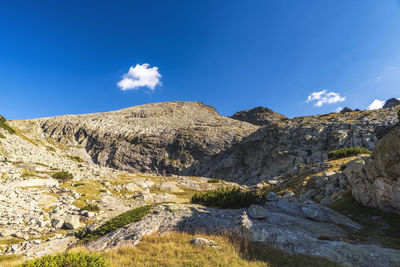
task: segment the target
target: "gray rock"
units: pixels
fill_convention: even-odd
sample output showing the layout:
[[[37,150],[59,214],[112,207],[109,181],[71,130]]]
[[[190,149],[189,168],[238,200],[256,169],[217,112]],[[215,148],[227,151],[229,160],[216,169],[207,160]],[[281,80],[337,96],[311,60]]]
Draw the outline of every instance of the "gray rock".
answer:
[[[266,200],[270,202],[274,202],[279,201],[279,197],[274,193],[273,192],[269,192],[266,197]]]
[[[69,215],[64,218],[64,227],[71,230],[79,228],[80,224],[79,216],[77,215]]]
[[[268,216],[267,212],[262,206],[256,205],[251,205],[248,209],[248,211],[247,212],[250,217],[257,219],[264,219]]]
[[[201,247],[204,246],[208,246],[219,249],[220,248],[217,243],[213,240],[208,239],[204,238],[194,238],[191,242],[193,245]]]

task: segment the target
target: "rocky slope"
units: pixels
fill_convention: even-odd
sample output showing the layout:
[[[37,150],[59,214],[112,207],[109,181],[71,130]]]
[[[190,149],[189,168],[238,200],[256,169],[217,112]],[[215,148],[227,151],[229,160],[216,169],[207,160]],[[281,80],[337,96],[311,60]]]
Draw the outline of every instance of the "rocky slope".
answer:
[[[195,175],[201,175],[209,177],[216,177],[248,184],[254,184],[267,181],[276,176],[288,174],[297,174],[297,169],[305,165],[313,165],[326,159],[329,151],[345,147],[363,147],[373,150],[378,140],[398,121],[397,114],[399,107],[389,109],[372,111],[347,112],[343,114],[335,113],[317,116],[301,117],[282,121],[262,127],[245,138],[239,143],[216,155],[208,162],[202,162],[189,169],[186,174]]]
[[[352,189],[352,193],[356,200],[364,205],[376,207],[385,210],[393,212],[400,213],[400,125],[397,125],[384,137],[378,142],[373,154],[370,158],[359,158],[352,162],[344,171]]]
[[[29,135],[41,138],[51,138],[64,145],[84,148],[90,156],[94,163],[118,169],[137,172],[145,172],[159,174],[176,174],[196,162],[205,160],[237,143],[244,137],[255,131],[258,127],[247,123],[220,116],[214,108],[198,102],[167,102],[133,107],[113,112],[79,115],[71,115],[25,121],[15,121],[11,124],[18,128],[23,128]]]
[[[49,138],[67,146],[69,154],[105,166],[122,170],[160,174],[175,174],[213,177],[248,184],[254,184],[267,181],[277,176],[296,173],[296,168],[306,165],[312,165],[327,159],[327,153],[332,150],[344,147],[362,146],[372,150],[377,142],[397,120],[397,107],[372,111],[362,111],[330,114],[289,119],[266,108],[257,108],[236,113],[232,119],[219,115],[214,108],[195,102],[168,102],[133,107],[114,112],[80,115],[73,115],[24,121],[13,121],[12,125],[23,130],[26,134],[34,138],[44,139]]]

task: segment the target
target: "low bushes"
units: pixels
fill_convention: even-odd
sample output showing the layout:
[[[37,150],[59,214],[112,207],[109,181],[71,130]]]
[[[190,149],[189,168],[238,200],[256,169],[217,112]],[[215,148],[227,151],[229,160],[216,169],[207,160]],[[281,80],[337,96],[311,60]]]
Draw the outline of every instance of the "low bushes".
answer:
[[[4,117],[0,115],[0,127],[4,129],[10,133],[11,134],[15,134],[16,132],[13,128],[8,125],[6,121],[7,121]]]
[[[73,174],[69,172],[65,171],[61,171],[54,173],[52,176],[53,178],[62,181],[60,182],[65,182],[69,180],[73,179]]]
[[[81,252],[77,253],[66,253],[62,254],[45,256],[37,259],[28,261],[20,265],[22,267],[67,267],[65,266],[74,267],[103,267],[110,266],[103,258],[102,256],[94,254],[88,254]]]
[[[89,204],[81,208],[81,210],[85,210],[94,212],[98,212],[100,211],[100,207],[99,209],[98,205],[94,204]]]
[[[342,158],[359,155],[362,154],[371,154],[372,152],[367,149],[363,147],[352,147],[350,148],[344,148],[336,150],[330,151],[328,154],[328,158],[331,159],[337,159]]]
[[[241,190],[240,188],[230,187],[222,187],[215,190],[206,191],[197,193],[192,196],[191,201],[192,203],[215,207],[224,208],[240,208],[247,207],[253,204],[259,203],[261,201],[261,197],[254,192]]]
[[[147,205],[123,213],[116,217],[109,220],[95,230],[90,232],[85,228],[80,231],[76,232],[76,237],[86,242],[96,239],[112,231],[125,226],[133,222],[140,221],[143,217],[149,213],[151,206]]]
[[[210,179],[206,182],[211,183],[218,183],[221,181],[218,179]]]

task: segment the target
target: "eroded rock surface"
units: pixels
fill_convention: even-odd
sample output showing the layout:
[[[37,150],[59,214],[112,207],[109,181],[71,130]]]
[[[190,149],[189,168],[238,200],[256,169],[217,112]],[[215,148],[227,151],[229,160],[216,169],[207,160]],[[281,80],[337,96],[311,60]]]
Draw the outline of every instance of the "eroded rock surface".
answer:
[[[354,160],[344,171],[352,189],[352,193],[356,200],[364,205],[376,207],[388,211],[400,213],[400,124],[391,130],[386,136],[379,141],[373,154],[370,158],[366,157]]]

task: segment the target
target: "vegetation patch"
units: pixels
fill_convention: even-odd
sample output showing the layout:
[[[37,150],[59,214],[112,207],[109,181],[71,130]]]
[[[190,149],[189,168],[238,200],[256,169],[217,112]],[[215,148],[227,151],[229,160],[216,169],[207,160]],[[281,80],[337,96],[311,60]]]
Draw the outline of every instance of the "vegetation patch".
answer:
[[[1,132],[0,134],[0,138],[5,139],[6,138]]]
[[[342,158],[359,155],[362,154],[371,154],[372,152],[367,149],[363,147],[352,147],[350,148],[344,148],[336,150],[330,151],[328,154],[328,158],[331,159],[337,159]]]
[[[62,182],[66,182],[73,179],[73,174],[69,172],[65,171],[61,171],[54,173],[52,176],[53,178],[58,180]]]
[[[22,267],[66,267],[68,266],[73,267],[77,266],[81,267],[101,267],[110,266],[106,262],[102,256],[95,254],[88,254],[81,252],[76,253],[66,253],[62,254],[45,256],[37,259],[28,261],[20,265]]]
[[[73,161],[80,163],[84,162],[83,161],[80,157],[76,156],[69,156],[67,157]]]
[[[312,266],[333,267],[340,266],[326,259],[300,254],[289,254],[260,242],[257,243],[248,241],[242,237],[230,234],[210,235],[179,233],[169,233],[161,236],[157,235],[144,236],[138,246],[124,247],[117,250],[107,251],[101,253],[105,260],[115,266],[221,266],[240,267],[244,266],[255,267],[267,266],[271,267],[294,266]],[[198,247],[191,244],[191,240],[197,237],[202,237],[214,240],[220,246],[220,250],[208,246],[202,247]]]
[[[197,193],[192,196],[191,202],[197,204],[201,204],[207,206],[223,208],[241,208],[248,207],[252,204],[256,204],[261,201],[261,197],[256,193],[251,191],[241,190],[240,188],[232,187],[222,187],[217,189]]]
[[[116,217],[106,222],[95,230],[90,232],[85,228],[80,231],[76,232],[76,237],[84,241],[84,242],[88,242],[96,239],[104,235],[117,229],[125,226],[133,222],[140,221],[144,216],[148,214],[151,208],[150,204],[123,213]]]
[[[208,179],[208,181],[206,182],[211,183],[218,183],[221,181],[218,179]]]
[[[0,114],[0,127],[4,129],[10,133],[11,134],[15,134],[16,132],[12,127],[7,124],[7,120],[2,116]]]
[[[99,209],[98,205],[94,204],[89,204],[81,208],[81,210],[85,210],[94,212],[98,212],[100,211],[100,207]]]

